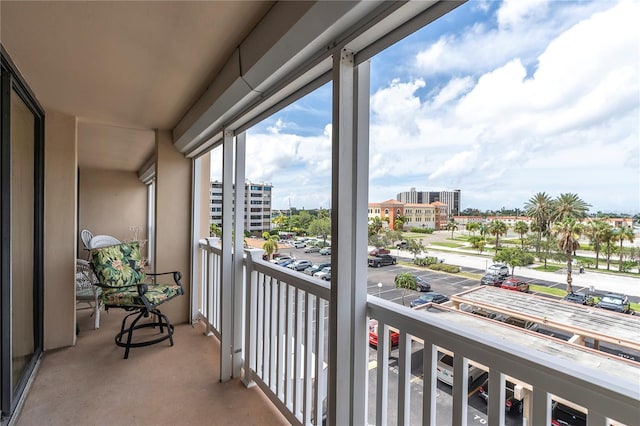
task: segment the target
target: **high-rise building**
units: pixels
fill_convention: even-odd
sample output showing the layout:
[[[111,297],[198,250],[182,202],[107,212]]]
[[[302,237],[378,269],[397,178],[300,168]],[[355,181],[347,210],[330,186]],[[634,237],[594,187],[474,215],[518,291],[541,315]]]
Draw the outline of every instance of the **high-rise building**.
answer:
[[[410,191],[397,194],[396,199],[401,202],[409,204],[428,204],[436,202],[440,202],[447,205],[447,214],[450,216],[455,216],[460,214],[460,206],[461,190],[445,191],[416,191],[416,188],[411,188]]]
[[[244,215],[245,221],[244,226],[245,230],[254,233],[260,233],[271,230],[271,201],[272,185],[262,183],[258,184],[247,181],[245,184],[245,200]],[[223,218],[222,215],[222,182],[216,181],[210,182],[210,223],[221,227]]]

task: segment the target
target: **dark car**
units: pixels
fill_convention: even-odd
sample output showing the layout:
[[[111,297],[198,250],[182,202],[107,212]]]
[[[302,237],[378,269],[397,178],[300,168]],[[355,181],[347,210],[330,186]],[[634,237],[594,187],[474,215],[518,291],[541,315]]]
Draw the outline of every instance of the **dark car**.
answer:
[[[500,287],[504,281],[504,277],[496,274],[491,273],[483,276],[480,281],[482,285],[490,285],[496,287]]]
[[[368,260],[368,266],[377,267],[379,267],[387,265],[392,265],[396,264],[396,258],[391,256],[387,254],[382,254],[375,257],[369,257]]]
[[[420,276],[412,274],[414,277],[416,281],[416,290],[420,291],[421,292],[426,292],[431,291],[431,286],[426,280],[426,279]],[[395,278],[394,281],[395,283]]]
[[[504,289],[515,291],[525,292],[529,292],[529,284],[519,279],[514,277],[510,277],[503,281],[500,287]]]
[[[553,401],[552,404],[552,426],[586,426],[587,414],[563,404]]]
[[[511,414],[522,414],[523,410],[523,401],[515,398],[514,393],[515,384],[506,380],[505,385],[505,409]],[[488,379],[478,388],[478,394],[487,404],[489,397],[489,383]]]
[[[564,296],[563,300],[574,303],[591,306],[595,304],[594,297],[588,294],[573,293],[569,293]]]
[[[596,305],[596,307],[617,312],[626,313],[630,312],[630,302],[627,296],[619,294],[610,293],[603,296],[600,300]]]
[[[371,250],[368,254],[371,256],[377,256],[383,254],[390,254],[390,252],[389,250],[382,247],[381,247]]]
[[[311,266],[307,268],[303,271],[305,274],[313,276],[313,274],[327,267],[331,266],[331,263],[319,263]]]
[[[440,304],[449,301],[448,297],[444,295],[439,293],[432,292],[427,294],[422,295],[416,299],[410,303],[411,308],[423,305],[429,303],[433,303]]]
[[[408,242],[403,240],[396,244],[396,248],[401,249],[407,248],[408,246]]]

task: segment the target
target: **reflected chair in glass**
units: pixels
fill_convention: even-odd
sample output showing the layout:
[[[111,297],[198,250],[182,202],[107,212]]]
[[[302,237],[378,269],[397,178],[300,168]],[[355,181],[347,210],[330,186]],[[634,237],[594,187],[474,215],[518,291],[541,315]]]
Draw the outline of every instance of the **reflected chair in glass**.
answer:
[[[130,348],[142,347],[161,342],[168,339],[173,347],[173,339],[174,327],[170,322],[168,317],[159,310],[158,306],[184,293],[182,285],[180,281],[182,274],[178,271],[159,273],[144,273],[144,261],[140,253],[138,241],[133,241],[104,247],[91,249],[91,264],[98,281],[98,286],[102,287],[102,298],[106,311],[110,308],[119,308],[132,312],[123,319],[120,331],[115,336],[115,344],[125,348],[124,359],[128,358]],[[159,327],[159,333],[151,334],[143,333],[143,337],[134,339],[133,335],[136,330],[150,327]],[[156,283],[157,276],[171,275],[174,283],[168,284]],[[154,282],[144,282],[148,275]],[[151,318],[146,322],[142,322],[142,318]]]

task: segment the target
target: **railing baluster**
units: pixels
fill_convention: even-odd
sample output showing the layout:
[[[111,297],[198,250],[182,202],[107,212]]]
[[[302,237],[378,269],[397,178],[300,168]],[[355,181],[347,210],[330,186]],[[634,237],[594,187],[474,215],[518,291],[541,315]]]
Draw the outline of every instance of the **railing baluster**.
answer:
[[[293,344],[295,339],[294,331],[295,315],[295,295],[296,289],[292,286],[287,286],[286,299],[286,334],[285,357],[285,384],[284,382],[285,390],[284,402],[288,409],[292,411],[294,410],[293,398],[295,389],[294,382],[295,384],[294,357],[294,348]]]
[[[324,324],[325,302],[323,299],[316,297],[315,310],[316,310],[315,321],[315,350],[316,358],[315,375],[314,398],[315,425],[322,425],[323,405],[324,399],[326,396],[324,392],[326,388],[326,380],[324,366],[325,329]]]
[[[285,330],[286,325],[285,320],[285,315],[287,311],[286,294],[288,286],[286,283],[280,282],[278,290],[278,312],[277,361],[277,394],[280,400],[285,400],[285,386],[286,376],[284,371],[285,367],[286,346],[287,337]]]
[[[452,413],[453,417],[452,422],[453,426],[465,426],[467,422],[468,367],[468,360],[461,354],[455,352],[453,359],[453,383],[452,392],[453,400]]]
[[[302,354],[303,342],[303,313],[304,293],[301,289],[296,289],[296,305],[295,328],[295,362],[294,385],[294,392],[295,396],[294,403],[294,413],[302,421],[302,412],[303,408],[302,399],[302,395],[303,387],[301,381],[304,369]]]
[[[312,299],[315,297],[306,292],[305,297],[305,305],[304,322],[305,326],[304,339],[304,360],[305,358],[304,379],[303,424],[307,425],[311,423],[312,401],[312,374],[313,368],[312,361],[313,353],[312,346],[313,338],[312,334],[313,330],[313,326]]]
[[[388,327],[383,323],[379,319],[377,333],[378,333],[377,350],[377,386],[376,393],[376,426],[386,426],[388,413],[388,397],[387,393],[388,385],[388,357],[390,341]]]
[[[278,291],[280,284],[278,280],[272,278],[270,309],[271,316],[270,317],[270,362],[269,367],[270,369],[269,384],[274,393],[277,395],[277,354],[279,342],[278,329]]]
[[[398,425],[408,425],[410,422],[410,394],[411,358],[411,340],[407,333],[401,331],[399,341],[399,354],[398,365],[399,369],[398,388]]]
[[[425,341],[423,348],[423,397],[422,424],[429,425],[436,424],[436,402],[437,388],[436,384],[437,380],[434,373],[436,371],[437,353],[437,348],[433,345]]]
[[[264,381],[264,356],[266,347],[265,346],[265,311],[266,275],[259,273],[258,284],[258,307],[257,305],[258,312],[257,317],[258,321],[256,329],[258,330],[257,342],[256,346],[258,351],[256,370],[259,377]]]

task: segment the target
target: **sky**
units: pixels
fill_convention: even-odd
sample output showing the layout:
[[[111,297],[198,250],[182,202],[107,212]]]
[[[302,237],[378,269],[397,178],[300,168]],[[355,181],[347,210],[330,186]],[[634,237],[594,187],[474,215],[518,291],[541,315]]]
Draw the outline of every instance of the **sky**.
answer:
[[[562,193],[576,193],[591,206],[591,212],[640,213],[640,24],[640,2],[627,0],[569,1],[520,0],[490,1],[471,1],[373,57],[371,66],[369,202],[382,202],[414,187],[418,191],[461,190],[461,207],[484,210],[520,208],[539,191],[554,197]],[[273,184],[272,209],[331,208],[331,83],[327,84],[247,131],[247,180]],[[221,179],[221,151],[212,152],[212,179]]]

